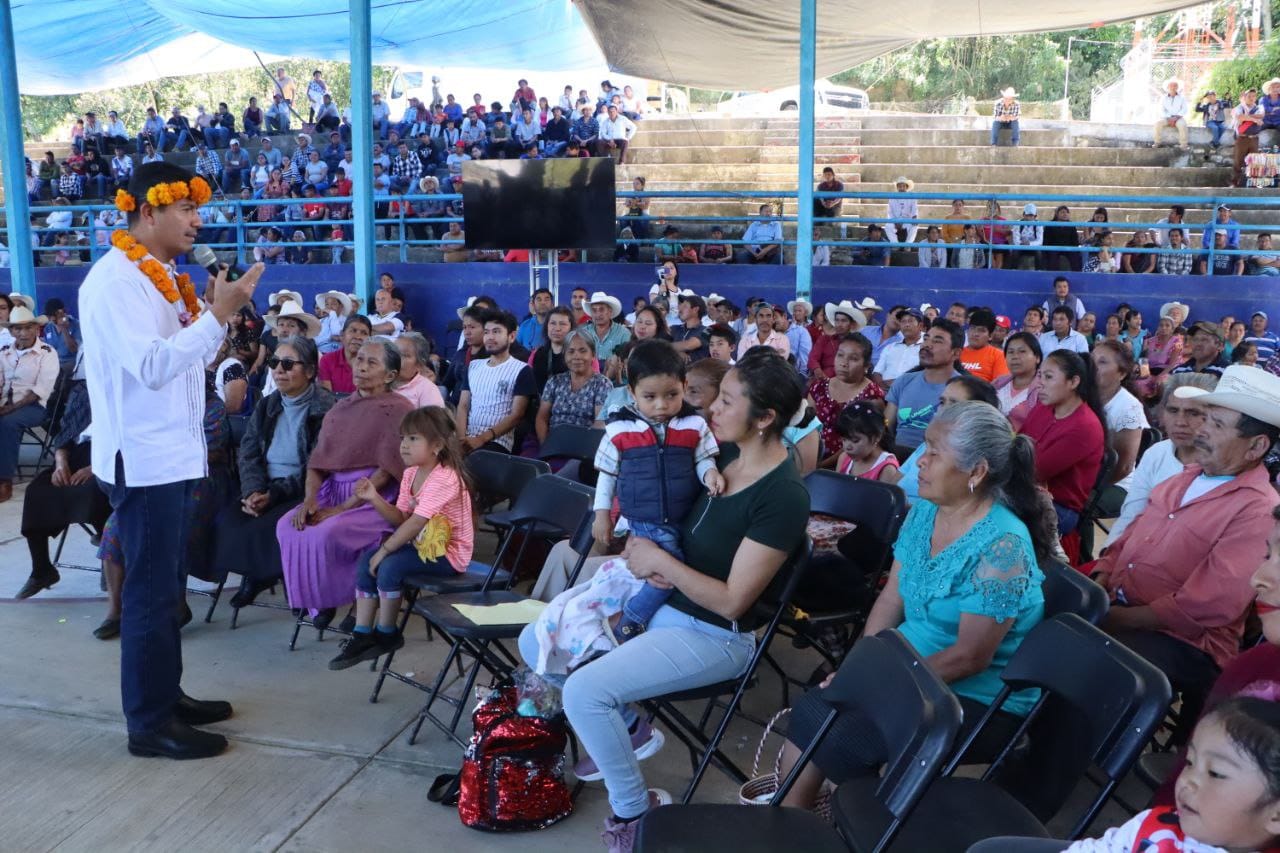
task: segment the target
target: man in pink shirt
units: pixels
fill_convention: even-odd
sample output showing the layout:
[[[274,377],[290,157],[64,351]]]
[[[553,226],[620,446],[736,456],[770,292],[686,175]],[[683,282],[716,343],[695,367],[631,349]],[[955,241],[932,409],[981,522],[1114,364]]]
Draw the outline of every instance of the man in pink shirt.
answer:
[[[1249,578],[1265,555],[1267,538],[1273,526],[1272,510],[1280,501],[1262,461],[1280,435],[1280,378],[1258,368],[1240,365],[1227,368],[1215,392],[1186,387],[1175,390],[1177,398],[1198,398],[1209,412],[1195,440],[1198,462],[1156,487],[1146,508],[1094,566],[1095,578],[1109,590],[1113,604],[1102,626],[1165,672],[1175,690],[1181,692],[1187,720],[1198,717],[1199,703],[1223,666],[1238,653],[1246,615],[1254,596]]]

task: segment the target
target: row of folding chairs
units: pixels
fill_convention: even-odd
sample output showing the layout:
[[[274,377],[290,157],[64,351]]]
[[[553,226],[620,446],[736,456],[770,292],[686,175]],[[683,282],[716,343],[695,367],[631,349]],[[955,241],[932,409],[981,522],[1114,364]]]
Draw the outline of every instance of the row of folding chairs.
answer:
[[[1013,752],[1030,732],[1031,743],[1057,736],[1056,730],[1041,723],[1071,721],[1075,766],[1057,768],[1076,782],[1092,767],[1101,776],[1101,785],[1071,826],[1070,839],[1081,837],[1149,742],[1171,701],[1170,683],[1157,668],[1074,613],[1061,613],[1043,621],[1027,635],[1003,671],[1003,687],[988,711],[958,746],[963,714],[954,695],[895,630],[862,639],[854,646],[823,695],[833,708],[767,807],[724,805],[667,806],[648,813],[639,825],[637,851],[699,851],[713,848],[769,852],[801,843],[808,851],[965,851],[974,843],[993,836],[1051,837],[1043,823],[1065,803],[1066,795],[1035,813],[996,780]],[[831,795],[833,828],[811,812],[780,805],[841,714],[853,712],[871,724],[884,745],[881,774],[844,782]],[[1028,689],[1039,689],[1041,696],[980,779],[953,776],[969,747],[1011,694]]]

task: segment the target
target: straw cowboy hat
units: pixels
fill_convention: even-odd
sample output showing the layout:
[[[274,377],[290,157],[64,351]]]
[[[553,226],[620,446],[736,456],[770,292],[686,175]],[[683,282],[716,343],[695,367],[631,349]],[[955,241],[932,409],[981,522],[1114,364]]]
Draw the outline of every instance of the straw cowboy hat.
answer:
[[[315,337],[320,330],[321,326],[320,320],[311,313],[304,310],[300,302],[288,301],[281,306],[280,312],[276,315],[268,314],[265,319],[266,325],[274,331],[276,330],[278,321],[284,318],[289,318],[299,322],[303,325],[307,337]]]
[[[331,290],[317,294],[317,307],[321,309],[325,309],[326,299],[332,298],[338,301],[340,305],[340,315],[344,317],[349,316],[352,312],[352,300],[348,295],[339,291]]]
[[[34,311],[35,307],[35,302],[33,297],[24,294],[16,293],[10,293],[9,298],[15,307],[20,306],[26,307],[29,311]]]
[[[1243,365],[1233,365],[1225,369],[1214,391],[1187,386],[1180,387],[1173,392],[1175,397],[1186,399],[1195,399],[1202,404],[1221,407],[1239,412],[1274,426],[1280,426],[1280,378],[1258,367]]]
[[[1267,91],[1274,85],[1280,84],[1280,78],[1273,78],[1265,82],[1261,88],[1263,92]]]
[[[29,307],[23,306],[17,306],[11,312],[8,322],[0,325],[6,327],[33,323],[42,325],[48,322],[48,317],[45,315],[34,315]]]
[[[713,292],[706,297],[705,302],[709,305],[717,305],[725,301],[727,298]]]
[[[466,311],[472,307],[478,297],[474,296],[470,296],[467,300],[466,304],[456,309],[456,312],[459,319],[463,318]]]
[[[1159,312],[1159,317],[1162,319],[1170,316],[1170,312],[1176,308],[1181,308],[1184,321],[1190,314],[1190,310],[1189,305],[1177,301],[1173,301],[1162,305]]]
[[[871,297],[866,297],[855,304],[856,307],[864,311],[870,311],[877,312],[885,310]]]
[[[586,301],[586,305],[591,306],[598,304],[605,304],[609,306],[611,310],[611,318],[616,318],[622,311],[622,306],[620,301],[616,298],[607,294],[602,291],[597,291]]]
[[[908,177],[899,175],[894,181],[895,187],[899,185],[906,185],[908,193],[914,188],[914,181]]]
[[[807,315],[812,316],[814,311],[813,303],[805,299],[796,299],[787,302],[786,309],[788,316],[793,315],[795,307],[801,305],[806,308]]]
[[[864,312],[847,299],[837,303],[825,303],[825,315],[828,323],[835,326],[835,318],[837,314],[844,314],[852,320],[852,331],[859,331],[866,326],[866,320]]]
[[[1007,87],[1001,91],[1001,97],[1017,98],[1018,94],[1014,87]]]
[[[292,301],[300,305],[304,304],[304,300],[299,292],[290,290],[283,290],[270,293],[268,299],[268,305],[273,306],[288,301]]]
[[[1166,89],[1172,85],[1176,85],[1180,89],[1184,86],[1180,78],[1172,77],[1167,79],[1164,83],[1164,88]]]

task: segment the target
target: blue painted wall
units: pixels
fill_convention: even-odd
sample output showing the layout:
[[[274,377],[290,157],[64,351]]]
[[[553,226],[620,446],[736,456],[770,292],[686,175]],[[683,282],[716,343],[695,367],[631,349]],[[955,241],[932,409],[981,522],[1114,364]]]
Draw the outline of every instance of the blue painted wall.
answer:
[[[987,305],[1019,322],[1028,305],[1041,303],[1050,293],[1054,274],[1028,271],[923,270],[909,267],[873,268],[839,266],[814,269],[814,303],[872,296],[882,305],[930,302],[944,308],[953,301]],[[1086,274],[1069,274],[1074,292],[1103,319],[1122,300],[1137,306],[1152,326],[1160,305],[1176,298],[1191,305],[1191,317],[1216,320],[1227,313],[1243,318],[1255,310],[1280,311],[1280,281],[1266,277],[1176,277]],[[480,263],[472,264],[380,264],[379,272],[390,272],[409,297],[408,311],[423,328],[439,337],[469,295],[490,294],[519,317],[526,313],[528,274],[525,264]],[[716,292],[740,304],[755,294],[783,304],[794,294],[794,268],[786,266],[689,265],[682,268],[681,284],[704,296]],[[629,311],[632,298],[646,294],[655,277],[652,264],[563,264],[560,269],[561,300],[567,304],[573,286],[605,291],[621,299]],[[271,266],[258,290],[261,308],[269,292],[283,288],[299,290],[310,305],[314,294],[328,289],[353,290],[351,266],[345,265]],[[51,297],[61,297],[75,313],[76,291],[87,267],[38,268],[38,304]],[[0,293],[9,291],[9,270],[0,268]],[[200,281],[202,268],[184,268]]]

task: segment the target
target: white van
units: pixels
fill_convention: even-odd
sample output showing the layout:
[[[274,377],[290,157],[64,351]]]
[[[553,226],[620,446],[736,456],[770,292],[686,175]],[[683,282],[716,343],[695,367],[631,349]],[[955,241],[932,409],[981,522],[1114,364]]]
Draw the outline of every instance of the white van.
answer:
[[[761,92],[733,92],[717,104],[716,112],[729,115],[747,115],[798,110],[800,89],[799,84],[778,89]],[[815,113],[820,115],[856,112],[864,112],[870,109],[870,98],[864,90],[836,85],[825,79],[815,80],[814,89]]]

